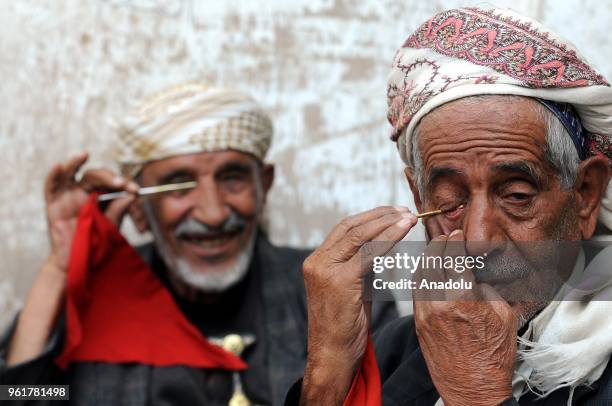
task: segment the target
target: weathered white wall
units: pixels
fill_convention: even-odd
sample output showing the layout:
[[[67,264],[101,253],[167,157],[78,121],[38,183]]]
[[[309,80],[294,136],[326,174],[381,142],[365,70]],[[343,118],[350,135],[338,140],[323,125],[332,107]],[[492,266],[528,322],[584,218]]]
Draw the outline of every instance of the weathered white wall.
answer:
[[[131,100],[171,82],[195,79],[247,89],[272,111],[276,125],[276,136],[269,160],[277,163],[277,179],[269,201],[270,230],[274,241],[295,245],[316,245],[341,216],[383,204],[407,204],[411,202],[394,147],[387,139],[388,128],[385,119],[385,80],[394,51],[416,27],[434,13],[445,8],[484,3],[471,1],[362,0],[246,0],[133,0],[2,0],[0,10],[0,141],[2,186],[0,190],[0,326],[18,308],[47,251],[42,190],[43,177],[52,163],[84,149],[91,151],[93,165],[111,165],[110,145],[113,136],[107,125],[108,118],[121,114]],[[611,1],[588,0],[523,0],[491,2],[498,6],[509,7],[543,21],[574,41],[608,78],[612,77]]]

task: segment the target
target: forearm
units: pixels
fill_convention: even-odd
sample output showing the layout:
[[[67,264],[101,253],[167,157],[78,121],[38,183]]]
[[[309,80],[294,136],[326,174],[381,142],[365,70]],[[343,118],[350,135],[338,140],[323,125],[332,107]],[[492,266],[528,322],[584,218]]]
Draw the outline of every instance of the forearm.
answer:
[[[27,298],[26,303],[19,317],[15,331],[9,345],[6,362],[8,367],[33,359],[42,353],[63,305],[66,282],[66,274],[64,270],[58,268],[51,260],[47,260],[38,274]]]

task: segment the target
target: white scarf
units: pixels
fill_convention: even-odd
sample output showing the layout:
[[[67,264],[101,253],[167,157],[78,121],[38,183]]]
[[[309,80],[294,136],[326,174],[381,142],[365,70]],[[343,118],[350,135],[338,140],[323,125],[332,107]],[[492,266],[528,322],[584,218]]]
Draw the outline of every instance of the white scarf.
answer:
[[[519,347],[512,385],[514,398],[518,399],[531,389],[543,397],[562,387],[571,387],[567,405],[571,406],[574,389],[581,385],[590,385],[600,378],[608,363],[612,352],[612,324],[609,319],[612,314],[612,246],[608,246],[599,253],[585,270],[585,256],[581,250],[572,275],[572,281],[562,287],[558,295],[559,300],[553,301],[530,322],[526,331],[522,336],[518,337]],[[441,397],[434,406],[445,406]],[[589,286],[599,286],[592,290]],[[577,279],[584,282],[576,284]]]
[[[513,386],[513,394],[517,399],[530,388],[543,396],[563,387],[570,387],[570,394],[567,405],[571,405],[573,392],[575,388],[581,385],[590,385],[600,378],[607,365],[612,353],[612,324],[609,319],[612,314],[612,277],[610,271],[612,261],[612,245],[600,252],[584,270],[584,255],[581,251],[574,271],[583,269],[578,287],[573,283],[564,285],[559,294],[559,299],[552,302],[536,317],[531,321],[526,332],[519,339],[519,348]],[[589,288],[589,284],[598,288]]]

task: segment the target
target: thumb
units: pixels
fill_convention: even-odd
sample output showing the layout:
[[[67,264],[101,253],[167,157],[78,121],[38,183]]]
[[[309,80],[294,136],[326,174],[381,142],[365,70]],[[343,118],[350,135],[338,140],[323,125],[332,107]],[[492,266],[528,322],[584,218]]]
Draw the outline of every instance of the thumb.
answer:
[[[495,312],[500,318],[502,320],[514,326],[518,323],[518,319],[516,315],[509,304],[502,298],[492,286],[483,283],[479,285],[481,297],[479,300],[486,301]]]

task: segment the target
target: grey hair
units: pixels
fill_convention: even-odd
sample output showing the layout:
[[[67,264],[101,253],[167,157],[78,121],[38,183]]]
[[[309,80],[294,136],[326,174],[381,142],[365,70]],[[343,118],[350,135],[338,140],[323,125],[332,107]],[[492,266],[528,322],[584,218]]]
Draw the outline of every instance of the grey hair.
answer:
[[[580,161],[578,153],[568,132],[561,122],[550,110],[540,103],[538,101],[534,106],[536,113],[544,120],[546,129],[546,143],[544,152],[546,161],[555,169],[562,189],[568,189],[572,187],[576,179]],[[411,148],[413,165],[408,167],[413,173],[420,196],[423,198],[425,192],[424,171],[424,166],[419,146],[418,138],[420,122],[413,131],[413,135],[411,139]],[[484,96],[473,96],[473,98],[480,98]]]

